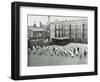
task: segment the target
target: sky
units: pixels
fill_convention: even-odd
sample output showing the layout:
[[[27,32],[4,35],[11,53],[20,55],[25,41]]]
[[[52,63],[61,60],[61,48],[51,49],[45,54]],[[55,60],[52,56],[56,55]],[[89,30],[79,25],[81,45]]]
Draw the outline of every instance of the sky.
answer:
[[[34,22],[38,27],[40,26],[40,22],[43,24],[47,24],[48,22],[48,15],[36,15],[30,14],[32,15],[28,15],[27,19],[28,17],[28,26],[33,26]],[[53,22],[57,20],[58,21],[72,20],[83,19],[87,19],[87,17],[77,17],[73,16],[75,17],[63,16],[50,16],[50,22]]]

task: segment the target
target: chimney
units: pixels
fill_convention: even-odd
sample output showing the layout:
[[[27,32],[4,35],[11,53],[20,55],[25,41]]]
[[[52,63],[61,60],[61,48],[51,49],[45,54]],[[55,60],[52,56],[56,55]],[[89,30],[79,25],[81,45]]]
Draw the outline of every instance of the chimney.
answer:
[[[40,27],[42,27],[42,22],[40,22]]]
[[[36,27],[36,21],[34,21],[33,27]]]

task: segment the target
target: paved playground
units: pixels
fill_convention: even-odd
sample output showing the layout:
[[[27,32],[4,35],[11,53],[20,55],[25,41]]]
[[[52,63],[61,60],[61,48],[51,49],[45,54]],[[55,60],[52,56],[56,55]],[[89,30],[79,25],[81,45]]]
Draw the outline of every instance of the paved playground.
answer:
[[[30,54],[28,54],[28,66],[46,66],[61,65],[75,65],[79,64],[77,65],[83,64],[87,64],[88,62],[88,56],[87,52],[85,55],[84,53],[87,48],[87,44],[73,43],[72,43],[62,46],[57,45],[49,46],[43,48],[37,49],[39,50],[34,49],[30,51]],[[79,48],[78,52],[76,52],[76,50],[74,49]]]

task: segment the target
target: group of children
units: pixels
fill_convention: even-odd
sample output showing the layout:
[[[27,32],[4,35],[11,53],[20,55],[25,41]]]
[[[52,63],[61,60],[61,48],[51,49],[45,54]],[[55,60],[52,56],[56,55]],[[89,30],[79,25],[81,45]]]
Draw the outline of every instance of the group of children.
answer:
[[[85,57],[87,56],[88,52],[87,48],[81,49],[83,48],[77,47],[72,47],[68,48],[60,46],[44,46],[42,47],[38,46],[33,46],[33,49],[31,50],[33,55],[39,55],[52,56],[61,56],[72,57],[72,58],[76,56],[79,56],[80,58]],[[30,51],[29,49],[29,53],[30,55]]]

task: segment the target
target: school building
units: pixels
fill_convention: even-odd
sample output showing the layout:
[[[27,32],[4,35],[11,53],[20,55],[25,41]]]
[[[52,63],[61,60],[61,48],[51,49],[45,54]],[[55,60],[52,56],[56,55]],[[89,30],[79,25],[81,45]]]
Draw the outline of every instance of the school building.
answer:
[[[50,42],[54,44],[64,45],[70,42],[81,43],[88,43],[88,20],[86,19],[79,19],[77,20],[70,20],[60,21],[50,22],[46,25],[44,25],[40,23],[40,27],[38,27],[34,24],[33,26],[28,26],[28,38],[32,39],[30,40],[32,41],[36,44],[37,43],[38,45],[40,41],[41,42],[48,41],[50,44]],[[41,44],[43,44],[42,42]]]
[[[60,44],[62,41],[62,45],[64,42],[66,45],[66,41],[68,44],[68,42],[72,42],[87,43],[88,41],[88,20],[86,19],[82,19],[78,20],[69,20],[61,21],[51,22],[50,25],[50,41],[57,41],[55,43],[59,42]]]

